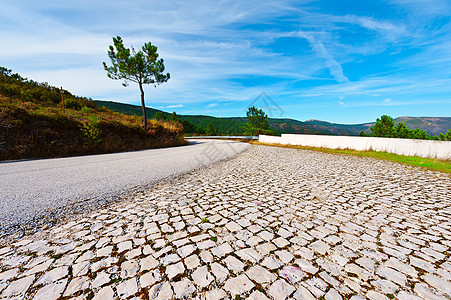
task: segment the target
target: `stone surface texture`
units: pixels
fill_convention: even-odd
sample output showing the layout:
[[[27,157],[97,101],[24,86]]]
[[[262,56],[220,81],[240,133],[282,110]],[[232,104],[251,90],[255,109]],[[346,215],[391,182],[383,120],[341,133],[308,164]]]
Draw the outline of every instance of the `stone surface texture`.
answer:
[[[229,160],[157,184],[143,192],[138,192],[124,200],[93,212],[77,216],[0,246],[0,299],[87,299],[247,299],[451,299],[451,175],[374,159],[264,146],[253,146],[248,150]]]

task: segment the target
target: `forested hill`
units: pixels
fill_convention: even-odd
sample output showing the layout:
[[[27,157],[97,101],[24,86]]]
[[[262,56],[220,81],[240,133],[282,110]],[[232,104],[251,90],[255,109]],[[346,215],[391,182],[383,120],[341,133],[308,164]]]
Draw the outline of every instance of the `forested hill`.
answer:
[[[317,120],[309,120],[304,122],[288,118],[284,119],[269,118],[269,124],[276,134],[284,133],[303,134],[316,134],[333,135],[356,136],[362,131],[369,133],[371,132],[370,127],[376,123],[374,122],[359,124],[340,124]],[[241,131],[241,126],[247,121],[246,117],[236,117],[220,118],[202,115],[180,115],[181,120],[185,120],[190,122],[197,126],[201,126],[205,128],[211,123],[221,134],[239,134]],[[409,129],[413,129],[418,128],[432,135],[437,135],[441,132],[445,133],[447,130],[451,129],[451,117],[399,117],[394,119],[396,124],[403,121]],[[94,100],[100,108],[103,106],[111,110],[130,115],[142,116],[142,111],[141,106],[127,104],[110,101],[106,101]],[[147,114],[150,119],[158,112],[168,117],[170,113],[151,108],[147,108]]]

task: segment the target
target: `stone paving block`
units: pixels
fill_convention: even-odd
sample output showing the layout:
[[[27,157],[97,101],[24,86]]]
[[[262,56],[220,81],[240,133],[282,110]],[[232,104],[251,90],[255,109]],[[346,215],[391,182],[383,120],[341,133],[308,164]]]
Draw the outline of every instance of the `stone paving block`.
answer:
[[[206,292],[205,297],[206,300],[219,300],[226,299],[228,298],[227,294],[224,290],[220,289],[213,289],[215,290],[208,291]]]
[[[31,276],[24,277],[11,282],[3,292],[2,292],[1,296],[3,297],[14,296],[18,296],[22,298],[25,294],[35,279],[35,275],[29,275]]]
[[[302,286],[300,286],[297,290],[293,296],[294,299],[303,300],[314,300],[315,298],[308,289]]]
[[[153,256],[150,255],[140,260],[140,270],[142,271],[149,270],[153,269],[157,267],[159,263]]]
[[[279,275],[285,279],[290,283],[294,285],[295,284],[302,280],[303,278],[307,276],[305,272],[300,268],[295,266],[286,266],[279,270]]]
[[[219,283],[222,283],[228,277],[229,273],[229,272],[225,267],[220,264],[216,262],[215,262],[211,264],[211,270],[216,279]]]
[[[197,255],[194,254],[188,257],[184,260],[186,267],[190,270],[195,268],[200,265],[200,261]]]
[[[211,249],[211,251],[215,256],[220,257],[220,258],[225,256],[233,251],[233,248],[227,243],[225,243],[217,247]]]
[[[180,274],[183,274],[185,270],[185,268],[182,262],[178,262],[178,263],[167,266],[166,270],[166,274],[167,274],[169,279],[171,279]]]
[[[201,289],[207,287],[214,279],[210,272],[208,272],[207,267],[208,266],[204,266],[197,268],[191,275],[195,284],[201,288]]]
[[[106,287],[102,288],[99,292],[95,294],[93,300],[101,300],[114,299],[114,292],[110,285]]]
[[[64,292],[63,296],[66,297],[70,296],[80,291],[84,291],[84,290],[89,288],[90,286],[90,279],[87,277],[76,277],[71,280],[67,286]],[[62,288],[63,290],[65,286],[65,283],[64,286],[61,283]],[[62,292],[62,289],[60,294],[56,297],[57,299]]]
[[[178,299],[189,298],[190,295],[196,290],[192,282],[186,278],[183,278],[181,281],[172,283],[172,286],[175,293],[175,297]]]
[[[244,269],[244,263],[232,256],[227,256],[224,260],[225,264],[226,264],[228,269],[236,273],[242,272]]]
[[[144,288],[152,285],[155,283],[160,281],[161,279],[160,271],[157,269],[155,270],[153,270],[144,274],[140,277],[140,284],[142,288]]]
[[[67,283],[67,279],[62,279],[64,280],[54,282],[45,286],[38,290],[34,297],[32,298],[35,300],[56,300],[60,298],[65,288]]]
[[[252,280],[260,284],[265,284],[273,282],[277,277],[276,276],[276,275],[270,272],[269,271],[262,267],[257,265],[252,267],[246,271],[246,275]]]
[[[234,296],[243,294],[251,290],[254,286],[254,284],[243,274],[236,277],[231,278],[226,281],[223,288]]]
[[[245,248],[247,249],[242,249],[237,251],[236,254],[237,255],[243,260],[245,260],[249,261],[253,263],[257,263],[264,257],[252,248]]]
[[[271,285],[268,291],[268,294],[274,299],[281,299],[285,300],[286,299],[296,290],[292,285],[288,284],[285,280],[281,279],[279,279]]]
[[[35,284],[35,285],[52,283],[62,278],[66,277],[69,273],[69,268],[67,267],[59,267],[46,272],[39,278]]]
[[[109,274],[104,271],[100,272],[99,271],[96,275],[96,278],[92,281],[91,286],[95,289],[100,287],[110,282],[110,274]]]
[[[162,282],[164,283],[159,283],[154,285],[149,289],[149,293],[150,299],[157,299],[166,300],[172,299],[174,293],[172,289],[171,284],[168,282]]]

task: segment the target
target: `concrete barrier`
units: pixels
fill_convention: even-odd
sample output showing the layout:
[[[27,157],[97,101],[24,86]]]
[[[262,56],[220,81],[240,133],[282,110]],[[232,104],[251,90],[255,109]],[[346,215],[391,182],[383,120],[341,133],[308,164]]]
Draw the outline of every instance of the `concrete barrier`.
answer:
[[[306,135],[298,134],[282,134],[281,137],[262,135],[259,136],[259,141],[263,143],[276,144],[296,145],[312,147],[316,147],[336,149],[348,149],[386,152],[409,156],[416,156],[430,158],[444,159],[451,160],[451,141],[420,140],[412,139],[387,138],[371,137],[349,136]]]

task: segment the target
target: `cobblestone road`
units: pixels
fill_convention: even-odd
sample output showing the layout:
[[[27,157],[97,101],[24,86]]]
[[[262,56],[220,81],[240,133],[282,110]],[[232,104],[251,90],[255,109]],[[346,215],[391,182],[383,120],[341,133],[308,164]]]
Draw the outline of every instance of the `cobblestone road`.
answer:
[[[56,226],[37,235],[25,237],[0,249],[0,294],[2,298],[56,299],[60,297],[82,299],[148,298],[153,299],[189,298],[204,299],[319,299],[451,299],[451,176],[444,174],[372,159],[262,146],[254,146],[234,159],[156,186],[150,190],[102,210]]]

